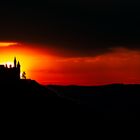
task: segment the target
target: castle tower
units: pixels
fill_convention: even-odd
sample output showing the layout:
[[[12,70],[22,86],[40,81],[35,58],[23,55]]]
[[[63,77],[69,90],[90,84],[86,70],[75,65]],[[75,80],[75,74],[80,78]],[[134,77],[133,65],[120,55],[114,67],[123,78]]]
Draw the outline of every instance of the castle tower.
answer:
[[[18,79],[20,79],[20,68],[21,66],[18,60],[17,69],[18,75]]]
[[[15,56],[14,60],[13,64],[14,62],[14,66],[10,65],[8,68],[7,64],[5,65],[0,65],[0,81],[13,81],[20,80],[20,75],[21,69],[20,71],[21,67],[21,66],[18,60],[18,63]]]
[[[17,61],[15,56],[14,58],[14,68],[18,67],[17,66]]]

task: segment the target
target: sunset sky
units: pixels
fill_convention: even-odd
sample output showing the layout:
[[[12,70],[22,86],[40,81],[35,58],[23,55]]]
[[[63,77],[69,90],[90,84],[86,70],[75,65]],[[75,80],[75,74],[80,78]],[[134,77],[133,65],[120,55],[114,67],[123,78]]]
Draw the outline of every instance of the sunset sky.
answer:
[[[122,1],[114,0],[105,0],[107,1],[100,0],[92,2],[88,0],[86,1],[73,0],[69,1],[59,0],[49,0],[45,3],[43,0],[37,1],[11,1],[6,0],[1,2],[0,13],[1,22],[0,23],[0,64],[8,63],[8,64],[12,63],[15,55],[21,64],[21,72],[26,71],[27,77],[36,80],[42,84],[56,84],[67,85],[71,84],[84,85],[98,85],[116,83],[140,83],[140,8],[139,10],[140,2],[136,0],[131,1],[121,0]]]

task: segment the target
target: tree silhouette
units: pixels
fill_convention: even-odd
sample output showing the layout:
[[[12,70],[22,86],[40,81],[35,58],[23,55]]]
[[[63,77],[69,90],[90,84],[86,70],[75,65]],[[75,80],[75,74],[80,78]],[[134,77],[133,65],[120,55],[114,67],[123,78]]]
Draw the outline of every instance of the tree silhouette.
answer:
[[[22,79],[26,79],[26,75],[25,70],[22,74]]]

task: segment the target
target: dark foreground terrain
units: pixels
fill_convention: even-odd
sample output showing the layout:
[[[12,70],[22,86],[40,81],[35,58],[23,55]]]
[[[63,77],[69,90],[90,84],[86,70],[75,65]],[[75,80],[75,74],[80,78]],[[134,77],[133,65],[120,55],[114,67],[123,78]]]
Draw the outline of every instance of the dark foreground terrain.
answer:
[[[130,85],[118,84],[111,84],[113,85],[95,86],[48,86],[49,89],[51,89],[61,97],[72,100],[73,101],[79,104],[80,106],[87,115],[86,117],[99,119],[112,120],[139,120],[140,118],[140,85],[128,84]]]
[[[2,82],[0,85],[1,88],[0,91],[1,114],[3,114],[3,117],[7,116],[20,118],[21,117],[29,119],[35,118],[37,119],[51,120],[55,120],[59,121],[65,120],[82,118],[83,120],[140,120],[140,85],[129,85],[117,84],[102,86],[90,86],[92,87],[84,86],[50,86],[43,86],[32,80],[22,80],[15,82]]]

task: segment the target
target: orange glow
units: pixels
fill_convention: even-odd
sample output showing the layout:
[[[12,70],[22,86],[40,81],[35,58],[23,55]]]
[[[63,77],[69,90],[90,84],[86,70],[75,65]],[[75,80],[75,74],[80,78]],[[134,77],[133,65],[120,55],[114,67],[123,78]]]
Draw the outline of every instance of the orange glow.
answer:
[[[0,42],[0,47],[9,47],[10,46],[17,45],[19,43],[13,42]]]
[[[36,75],[35,77],[33,70],[34,71],[44,68],[42,69],[46,68],[45,69],[52,66],[52,64],[48,61],[52,58],[50,56],[45,53],[41,50],[33,47],[33,46],[25,44],[16,44],[15,46],[3,48],[0,48],[0,64],[5,64],[7,63],[8,65],[11,64],[13,65],[14,57],[18,58],[17,59],[17,61],[19,61],[21,65],[21,72],[25,71],[27,75],[27,79],[28,78],[36,79]]]
[[[57,59],[54,63],[58,64],[59,67],[53,69],[48,72],[50,74],[44,78],[42,76],[42,79],[47,79],[49,80],[44,80],[44,85],[46,82],[54,84],[52,83],[67,85],[71,84],[86,85],[98,85],[116,83],[123,83],[130,84],[140,83],[140,72],[139,74],[140,68],[140,51],[134,51],[122,48],[116,48],[118,49],[114,49],[110,52],[98,56],[92,57],[88,57],[68,58],[61,58]]]
[[[27,77],[36,80],[42,84],[60,84],[67,85],[71,84],[84,85],[95,85],[115,83],[140,83],[140,51],[134,51],[126,49],[122,47],[112,50],[111,52],[93,57],[64,57],[58,56],[54,56],[48,51],[47,46],[45,47],[19,43],[15,43],[17,44],[7,47],[0,47],[0,64],[8,63],[8,64],[12,64],[15,56],[19,61],[21,65],[21,72],[26,71]]]

